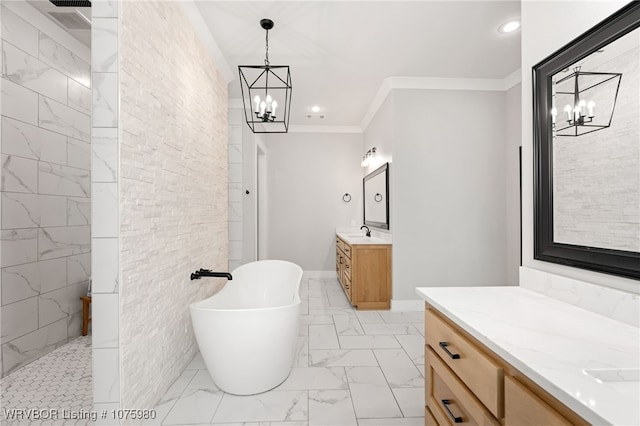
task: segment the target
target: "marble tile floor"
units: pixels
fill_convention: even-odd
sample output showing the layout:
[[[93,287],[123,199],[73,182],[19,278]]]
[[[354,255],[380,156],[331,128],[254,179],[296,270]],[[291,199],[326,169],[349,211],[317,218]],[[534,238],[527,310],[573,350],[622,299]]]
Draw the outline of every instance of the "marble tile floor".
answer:
[[[300,425],[317,426],[357,425],[364,426],[420,426],[424,424],[424,312],[357,311],[350,306],[336,278],[303,278],[300,293],[303,302],[301,307],[302,323],[298,339],[298,351],[294,366],[288,379],[273,390],[253,396],[237,396],[225,393],[215,386],[199,354],[191,362],[161,399],[156,408],[156,418],[148,425],[201,425],[296,426]]]
[[[90,418],[93,403],[92,374],[91,335],[77,338],[10,374],[0,380],[0,424],[9,426],[18,425],[86,425],[93,424]],[[35,411],[27,413],[30,409]]]

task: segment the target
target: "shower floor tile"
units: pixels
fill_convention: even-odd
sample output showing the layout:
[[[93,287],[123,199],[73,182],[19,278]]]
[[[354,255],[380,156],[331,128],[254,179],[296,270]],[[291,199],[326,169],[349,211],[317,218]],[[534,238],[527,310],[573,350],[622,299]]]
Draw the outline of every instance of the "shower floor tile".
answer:
[[[90,418],[93,397],[92,384],[91,334],[73,340],[1,379],[0,384],[1,403],[0,424],[9,426],[49,424],[62,425],[86,425],[93,424]],[[41,419],[36,419],[34,414],[26,418],[29,409],[39,412]]]
[[[364,425],[415,426],[424,424],[424,401],[423,312],[357,311],[350,307],[336,278],[303,278],[300,292],[303,303],[300,334],[296,359],[290,376],[284,383],[272,390],[258,395],[240,396],[226,394],[207,381],[211,402],[206,407],[194,408],[193,388],[204,390],[203,384],[209,376],[200,354],[195,357],[156,407],[158,416],[155,421],[167,425],[207,424],[212,425],[329,426]]]

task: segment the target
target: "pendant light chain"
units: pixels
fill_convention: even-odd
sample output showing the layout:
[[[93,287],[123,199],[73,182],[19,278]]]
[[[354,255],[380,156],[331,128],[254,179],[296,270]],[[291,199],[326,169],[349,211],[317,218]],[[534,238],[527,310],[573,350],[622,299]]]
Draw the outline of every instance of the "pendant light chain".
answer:
[[[265,65],[268,66],[269,66],[270,62],[269,61],[269,45],[268,34],[269,30],[266,30],[266,42],[265,61]]]

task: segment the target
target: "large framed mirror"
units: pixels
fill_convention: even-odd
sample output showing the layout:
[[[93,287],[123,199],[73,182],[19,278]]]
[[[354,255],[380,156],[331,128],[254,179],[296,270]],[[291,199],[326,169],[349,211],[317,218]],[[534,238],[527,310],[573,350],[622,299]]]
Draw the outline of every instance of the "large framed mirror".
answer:
[[[363,178],[363,208],[364,224],[383,229],[389,229],[389,163],[386,163]]]
[[[534,106],[534,259],[638,279],[640,275],[640,2],[633,2],[533,67]]]

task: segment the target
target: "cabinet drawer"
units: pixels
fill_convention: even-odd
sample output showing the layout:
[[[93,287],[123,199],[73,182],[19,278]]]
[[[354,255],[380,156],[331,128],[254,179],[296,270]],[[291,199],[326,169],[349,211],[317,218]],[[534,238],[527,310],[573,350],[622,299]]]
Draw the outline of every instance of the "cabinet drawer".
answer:
[[[553,408],[520,383],[510,377],[505,377],[505,425],[520,425],[524,426],[549,425],[570,425],[573,424],[566,419]]]
[[[343,250],[343,243],[341,239],[340,238],[336,238],[336,248],[342,250]]]
[[[495,417],[501,418],[503,414],[503,369],[495,363],[466,338],[444,321],[431,309],[427,309],[425,316],[425,333],[427,343],[467,386]]]
[[[344,270],[346,275],[350,280],[351,278],[351,259],[347,258],[344,258],[343,260],[344,266]]]
[[[351,280],[350,278],[346,276],[346,272],[343,276],[342,285],[343,283],[343,288],[348,299],[351,303]]]
[[[426,351],[427,359],[426,371],[428,387],[425,391],[427,396],[427,407],[433,414],[438,423],[444,425],[458,423],[469,425],[500,425],[499,421],[495,418],[455,374],[451,371],[431,348],[427,347]]]
[[[345,254],[348,258],[351,258],[351,246],[348,244],[343,242],[342,248]]]

